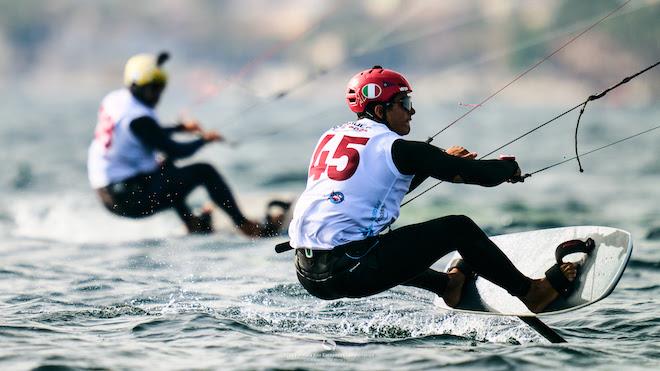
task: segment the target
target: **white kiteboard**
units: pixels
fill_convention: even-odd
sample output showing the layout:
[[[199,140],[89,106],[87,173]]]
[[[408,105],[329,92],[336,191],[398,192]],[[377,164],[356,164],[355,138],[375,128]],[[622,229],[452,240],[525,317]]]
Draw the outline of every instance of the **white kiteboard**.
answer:
[[[597,226],[578,226],[531,231],[490,237],[521,272],[531,278],[544,278],[545,271],[556,263],[555,252],[558,245],[565,241],[577,239],[584,241],[588,238],[593,239],[595,247],[590,254],[576,253],[565,256],[563,262],[578,262],[581,266],[575,282],[573,292],[567,297],[560,296],[541,313],[533,313],[517,298],[511,295],[504,289],[479,276],[466,282],[461,301],[455,309],[446,305],[442,298],[436,296],[435,301],[436,306],[449,310],[476,313],[527,317],[568,312],[592,304],[608,296],[616,286],[624,271],[632,251],[632,238],[629,232],[616,228]],[[460,254],[455,253],[449,261],[460,258]],[[450,263],[445,270],[449,269]]]

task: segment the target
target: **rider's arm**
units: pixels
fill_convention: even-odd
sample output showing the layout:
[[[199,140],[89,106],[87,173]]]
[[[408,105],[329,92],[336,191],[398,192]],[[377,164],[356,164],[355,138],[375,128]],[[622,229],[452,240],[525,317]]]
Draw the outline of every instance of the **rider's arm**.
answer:
[[[392,154],[394,163],[401,173],[418,177],[429,176],[445,181],[461,183],[477,184],[483,186],[495,186],[512,178],[519,168],[515,161],[507,160],[478,160],[462,158],[450,155],[440,149],[425,142],[409,141],[398,139],[392,144]]]
[[[174,133],[181,132],[185,131],[185,127],[184,124],[180,123],[176,123],[178,124],[173,124],[175,125],[161,127],[163,131],[167,133],[168,135]]]
[[[151,117],[145,116],[133,120],[130,124],[130,128],[133,134],[140,139],[142,143],[166,154],[170,158],[184,158],[192,155],[206,143],[203,139],[199,139],[189,142],[176,142],[170,138],[170,132],[164,129]]]

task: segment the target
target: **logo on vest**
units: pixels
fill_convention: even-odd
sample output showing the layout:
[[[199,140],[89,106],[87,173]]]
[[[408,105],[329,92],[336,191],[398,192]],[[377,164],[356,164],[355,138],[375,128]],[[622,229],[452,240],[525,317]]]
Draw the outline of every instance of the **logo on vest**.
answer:
[[[328,195],[328,199],[331,203],[336,204],[338,204],[344,201],[345,197],[343,193],[338,191],[334,191]]]

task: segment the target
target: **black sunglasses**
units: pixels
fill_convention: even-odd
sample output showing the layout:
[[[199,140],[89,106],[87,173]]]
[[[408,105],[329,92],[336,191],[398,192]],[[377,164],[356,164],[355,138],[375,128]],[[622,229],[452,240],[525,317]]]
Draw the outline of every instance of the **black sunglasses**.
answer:
[[[410,96],[406,95],[398,101],[396,101],[388,103],[388,105],[393,105],[399,103],[401,103],[402,108],[408,112],[410,113],[413,109],[412,105],[412,101]]]

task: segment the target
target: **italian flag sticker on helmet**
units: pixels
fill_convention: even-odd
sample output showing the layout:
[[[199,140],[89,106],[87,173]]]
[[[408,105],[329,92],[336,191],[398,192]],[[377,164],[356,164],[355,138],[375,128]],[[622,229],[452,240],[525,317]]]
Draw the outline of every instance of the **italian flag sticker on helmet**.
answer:
[[[380,96],[382,92],[382,91],[381,87],[377,84],[373,83],[369,83],[362,87],[361,92],[363,96],[367,99],[374,99]]]

